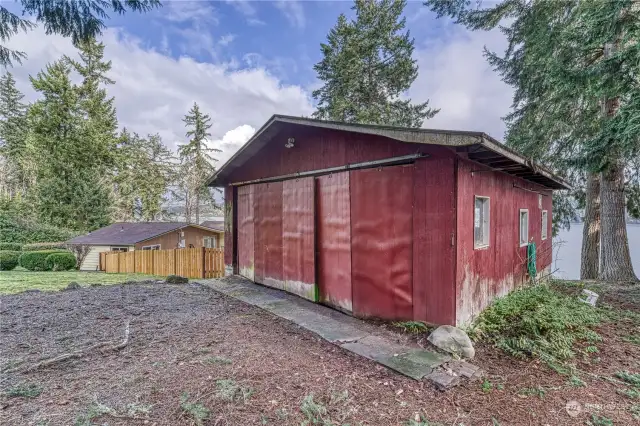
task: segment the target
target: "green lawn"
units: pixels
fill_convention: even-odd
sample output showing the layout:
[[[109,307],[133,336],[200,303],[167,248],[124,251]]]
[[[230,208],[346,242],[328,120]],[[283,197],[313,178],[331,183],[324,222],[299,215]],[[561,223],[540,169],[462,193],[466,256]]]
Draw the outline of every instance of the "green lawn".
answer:
[[[71,282],[76,282],[83,286],[88,286],[91,284],[100,284],[104,285],[117,284],[133,280],[154,279],[158,277],[140,274],[108,274],[100,272],[81,272],[77,271],[55,272],[32,272],[21,269],[17,269],[12,271],[0,271],[0,294],[9,294],[18,293],[26,290],[35,289],[43,291],[57,291],[63,289]]]

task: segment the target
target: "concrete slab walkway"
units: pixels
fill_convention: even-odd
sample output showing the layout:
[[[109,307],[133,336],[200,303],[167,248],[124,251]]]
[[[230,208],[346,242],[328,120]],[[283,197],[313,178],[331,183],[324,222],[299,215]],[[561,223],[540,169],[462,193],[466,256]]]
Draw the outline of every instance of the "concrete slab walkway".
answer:
[[[295,323],[317,334],[324,339],[352,352],[377,362],[400,373],[417,380],[436,373],[435,369],[452,360],[449,356],[399,343],[381,332],[380,328],[322,305],[316,304],[283,291],[262,286],[240,277],[228,277],[224,279],[197,280],[198,282],[215,290],[249,304],[254,305]]]

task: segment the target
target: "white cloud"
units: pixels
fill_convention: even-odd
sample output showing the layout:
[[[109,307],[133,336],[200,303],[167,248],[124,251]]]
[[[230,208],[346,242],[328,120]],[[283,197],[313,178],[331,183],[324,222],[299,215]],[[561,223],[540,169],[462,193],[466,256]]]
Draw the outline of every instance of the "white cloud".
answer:
[[[208,145],[211,148],[218,149],[223,152],[218,153],[213,153],[213,157],[217,159],[216,168],[220,167],[243,145],[251,138],[256,131],[254,127],[245,124],[237,127],[225,133],[221,139],[210,141]]]
[[[211,3],[206,1],[176,0],[172,0],[164,3],[165,8],[162,11],[160,16],[164,19],[175,22],[183,22],[194,21],[218,24],[218,19],[215,13],[215,9]]]
[[[281,0],[276,2],[275,1],[275,6],[283,13],[290,23],[293,26],[297,28],[302,29],[305,27],[306,23],[305,15],[302,3],[296,0]]]
[[[299,86],[285,85],[265,68],[257,66],[239,70],[231,64],[198,62],[189,57],[172,58],[152,49],[146,49],[141,41],[115,29],[107,29],[102,40],[106,44],[105,57],[113,62],[110,77],[117,83],[108,87],[109,94],[115,97],[120,125],[140,134],[159,133],[165,143],[172,148],[186,141],[183,117],[195,100],[212,118],[212,140],[221,140],[225,156],[230,155],[250,129],[259,128],[272,114],[310,115],[313,110],[307,92]],[[10,48],[19,48],[27,52],[28,58],[23,65],[11,69],[20,88],[31,101],[37,98],[28,81],[28,75],[34,75],[48,63],[57,60],[64,54],[75,57],[76,51],[69,40],[55,35],[47,36],[41,28],[26,34],[21,34],[12,38],[8,44]]]
[[[505,37],[497,31],[485,32],[470,32],[453,24],[445,28],[444,39],[430,39],[421,46],[417,44],[414,56],[418,61],[419,74],[408,94],[416,102],[430,99],[430,106],[441,109],[440,113],[424,123],[422,127],[458,130],[474,130],[486,132],[499,140],[503,140],[505,128],[502,118],[510,111],[513,90],[501,80],[499,75],[493,71],[483,56],[483,49],[485,45],[491,50],[503,52],[506,45]]]
[[[225,34],[227,35],[223,35],[218,41],[218,44],[222,46],[228,46],[234,39],[235,41],[236,35],[234,34]]]
[[[257,8],[254,6],[253,2],[246,0],[226,0],[226,3],[231,5],[240,13],[246,17],[248,24],[254,26],[265,25],[265,22],[258,18]]]

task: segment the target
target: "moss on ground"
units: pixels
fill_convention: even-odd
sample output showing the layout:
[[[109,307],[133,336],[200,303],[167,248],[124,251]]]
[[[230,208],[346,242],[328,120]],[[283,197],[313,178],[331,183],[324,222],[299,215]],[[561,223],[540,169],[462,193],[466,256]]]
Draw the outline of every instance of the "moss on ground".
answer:
[[[54,272],[50,271],[38,272],[33,272],[20,269],[9,271],[4,271],[0,272],[0,295],[5,294],[14,294],[29,290],[52,291],[58,291],[64,289],[71,282],[76,282],[83,286],[98,285],[107,285],[120,284],[126,281],[133,281],[158,278],[153,276],[138,274],[109,274],[97,272],[64,271]]]

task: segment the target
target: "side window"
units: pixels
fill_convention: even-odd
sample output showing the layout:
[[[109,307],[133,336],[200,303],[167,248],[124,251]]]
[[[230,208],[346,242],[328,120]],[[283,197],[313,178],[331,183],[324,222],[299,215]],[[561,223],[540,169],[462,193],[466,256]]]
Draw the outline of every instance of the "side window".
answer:
[[[490,201],[488,197],[476,196],[475,198],[474,213],[474,248],[481,248],[489,246],[490,226]]]
[[[525,246],[528,244],[529,236],[528,238],[529,218],[529,212],[525,209],[521,209],[519,215],[520,240],[520,246]]]
[[[547,239],[548,231],[548,214],[547,210],[543,210],[542,213],[542,222],[541,226],[542,226],[541,237],[542,241]]]

